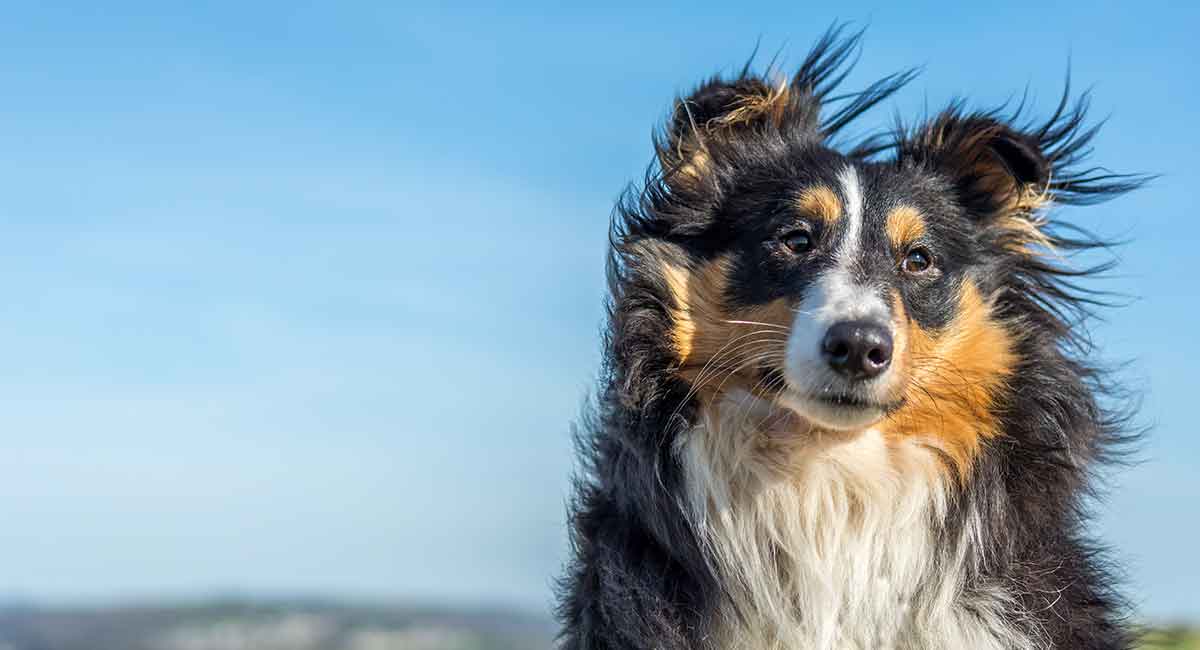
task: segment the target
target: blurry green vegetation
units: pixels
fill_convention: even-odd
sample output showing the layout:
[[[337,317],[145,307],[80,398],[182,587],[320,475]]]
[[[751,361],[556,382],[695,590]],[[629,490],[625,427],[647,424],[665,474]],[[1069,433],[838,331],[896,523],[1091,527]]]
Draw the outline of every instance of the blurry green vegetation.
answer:
[[[1200,650],[1200,628],[1180,625],[1175,625],[1148,630],[1143,634],[1139,650]]]

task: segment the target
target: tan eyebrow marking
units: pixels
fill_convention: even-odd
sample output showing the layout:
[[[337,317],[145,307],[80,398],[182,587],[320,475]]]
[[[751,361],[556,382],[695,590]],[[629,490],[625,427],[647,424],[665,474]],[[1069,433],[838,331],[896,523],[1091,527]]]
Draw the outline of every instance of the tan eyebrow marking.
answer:
[[[828,225],[835,223],[842,215],[843,210],[840,199],[828,186],[818,185],[804,189],[796,200],[796,205],[799,210],[809,216],[819,218]]]
[[[888,212],[886,219],[886,233],[893,246],[899,248],[918,239],[924,235],[926,230],[925,220],[921,214],[916,208],[906,205],[901,205]]]

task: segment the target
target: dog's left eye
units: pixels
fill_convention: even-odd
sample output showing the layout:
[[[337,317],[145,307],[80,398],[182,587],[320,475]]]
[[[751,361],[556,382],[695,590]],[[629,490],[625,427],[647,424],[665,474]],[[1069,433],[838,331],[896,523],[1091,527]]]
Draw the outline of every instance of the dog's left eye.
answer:
[[[910,274],[920,274],[925,272],[932,268],[933,264],[932,255],[929,250],[923,247],[913,247],[907,254],[901,263],[902,270]]]
[[[812,234],[806,230],[802,229],[798,229],[790,232],[784,235],[781,240],[788,250],[796,254],[806,252],[812,248],[813,242]]]

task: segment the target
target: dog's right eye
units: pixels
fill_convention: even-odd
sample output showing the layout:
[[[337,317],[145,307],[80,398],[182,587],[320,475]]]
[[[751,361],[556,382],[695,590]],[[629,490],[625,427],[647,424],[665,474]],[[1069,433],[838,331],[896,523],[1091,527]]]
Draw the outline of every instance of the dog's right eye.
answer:
[[[809,251],[812,247],[813,241],[812,234],[806,230],[798,229],[783,235],[781,241],[788,250],[795,254],[803,253]]]
[[[932,255],[927,248],[919,246],[909,251],[901,263],[902,270],[909,274],[916,275],[924,273],[931,269],[933,265]]]

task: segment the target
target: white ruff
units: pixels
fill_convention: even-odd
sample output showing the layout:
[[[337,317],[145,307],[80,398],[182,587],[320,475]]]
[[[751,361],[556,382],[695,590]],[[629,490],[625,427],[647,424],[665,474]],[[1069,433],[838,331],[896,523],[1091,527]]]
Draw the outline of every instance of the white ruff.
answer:
[[[973,540],[969,530],[938,536],[949,498],[932,452],[914,443],[888,441],[874,430],[851,434],[804,431],[802,422],[741,391],[708,408],[704,421],[685,436],[677,450],[688,472],[690,514],[731,597],[708,645],[723,650],[845,649],[1000,650],[1035,647],[1029,638],[1006,624],[1004,615],[1016,606],[1000,586],[963,585]]]

